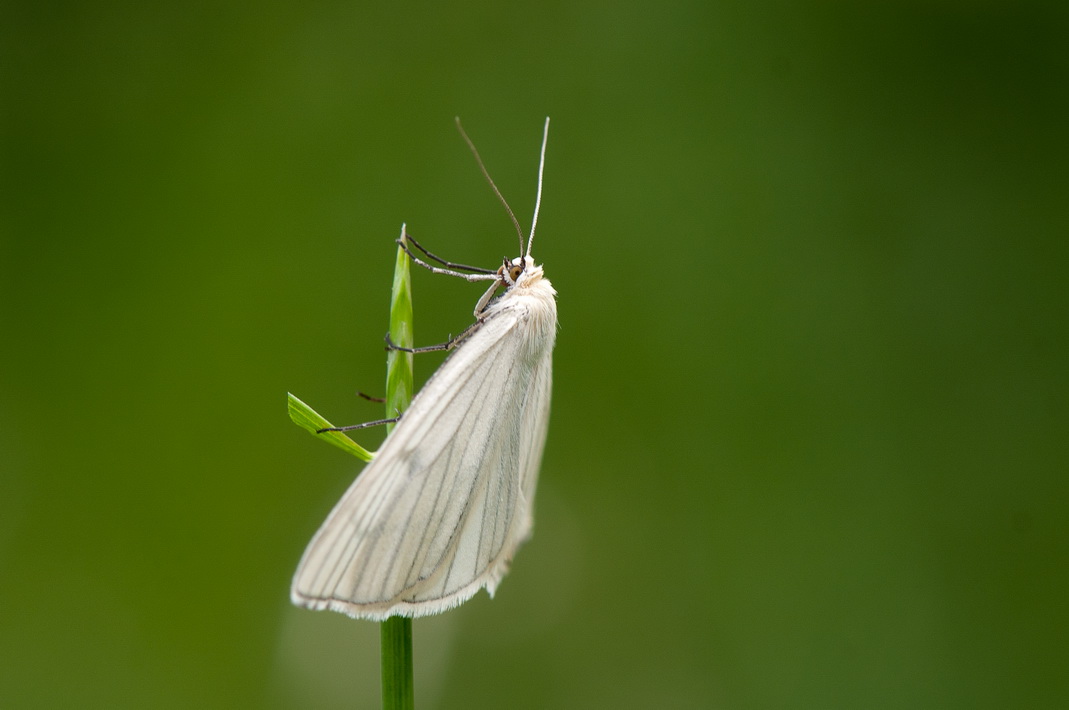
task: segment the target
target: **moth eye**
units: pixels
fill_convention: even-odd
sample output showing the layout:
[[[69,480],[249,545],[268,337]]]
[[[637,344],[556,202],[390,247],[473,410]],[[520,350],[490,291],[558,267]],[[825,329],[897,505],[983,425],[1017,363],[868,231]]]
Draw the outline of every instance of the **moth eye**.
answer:
[[[509,273],[510,277],[513,281],[517,280],[520,275],[523,271],[523,267],[514,265],[510,267]]]

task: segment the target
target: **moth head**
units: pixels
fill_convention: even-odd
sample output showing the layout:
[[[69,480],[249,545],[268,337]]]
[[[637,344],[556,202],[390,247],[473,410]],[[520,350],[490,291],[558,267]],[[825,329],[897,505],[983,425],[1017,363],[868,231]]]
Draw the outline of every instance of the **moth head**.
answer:
[[[509,288],[517,286],[527,286],[542,278],[543,270],[541,266],[536,266],[531,256],[522,256],[509,261],[506,257],[497,273],[501,281]]]

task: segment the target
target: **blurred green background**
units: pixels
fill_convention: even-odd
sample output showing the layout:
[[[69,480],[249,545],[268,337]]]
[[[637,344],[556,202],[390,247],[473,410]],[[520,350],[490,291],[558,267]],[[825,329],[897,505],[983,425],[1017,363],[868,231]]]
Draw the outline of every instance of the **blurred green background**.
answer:
[[[17,3],[0,10],[0,326],[0,706],[7,708],[376,708],[378,700],[378,625],[290,607],[288,582],[305,544],[362,465],[290,424],[284,400],[290,390],[339,424],[380,417],[380,408],[353,396],[357,389],[381,392],[393,241],[402,223],[438,254],[491,267],[516,253],[515,236],[452,124],[458,113],[521,221],[530,222],[542,119],[553,116],[536,253],[560,294],[554,411],[539,493],[536,531],[492,602],[483,594],[454,612],[414,624],[418,708],[1052,708],[1069,706],[1069,288],[1069,7],[1064,3],[718,3],[681,0],[662,3]],[[465,327],[482,288],[415,272],[416,342],[432,344]],[[440,359],[418,359],[417,378],[426,378]]]

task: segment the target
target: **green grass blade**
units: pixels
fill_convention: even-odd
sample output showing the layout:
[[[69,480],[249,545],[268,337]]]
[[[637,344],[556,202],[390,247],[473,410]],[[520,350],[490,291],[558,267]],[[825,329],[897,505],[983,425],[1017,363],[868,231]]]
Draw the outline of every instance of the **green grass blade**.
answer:
[[[414,709],[412,629],[412,619],[394,616],[385,620],[380,627],[382,706],[384,710],[410,710]],[[413,313],[409,257],[399,245],[397,253],[391,298],[390,335],[392,342],[403,347],[413,348]],[[386,403],[387,417],[394,417],[404,411],[410,403],[413,392],[413,354],[392,350],[387,354],[387,376]],[[401,239],[405,239],[405,229],[402,225]]]
[[[409,259],[406,252],[399,245],[397,255],[391,295],[390,325],[389,330],[391,340],[398,346],[410,348],[414,347],[413,324],[413,311]],[[413,354],[390,349],[387,355],[386,418],[396,417],[408,407],[413,395]],[[395,424],[389,424],[387,431],[391,431]],[[405,233],[402,226],[402,240]]]
[[[288,409],[291,420],[296,424],[312,433],[317,438],[332,444],[364,461],[370,461],[373,457],[373,453],[363,448],[342,432],[331,431],[333,432],[316,433],[321,429],[333,426],[330,422],[313,410],[308,405],[292,394],[288,392]]]

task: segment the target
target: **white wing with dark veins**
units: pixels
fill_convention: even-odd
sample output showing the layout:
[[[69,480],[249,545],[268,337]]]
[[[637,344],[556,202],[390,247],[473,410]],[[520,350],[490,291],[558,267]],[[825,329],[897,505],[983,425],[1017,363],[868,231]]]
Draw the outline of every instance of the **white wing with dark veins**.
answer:
[[[376,455],[337,504],[308,547],[296,572],[290,596],[296,604],[315,609],[332,609],[355,617],[380,620],[392,615],[417,617],[440,612],[464,602],[484,586],[492,596],[518,546],[530,535],[534,492],[547,431],[557,310],[551,285],[544,279],[529,288],[509,290],[490,306],[481,325],[459,345],[421,390]]]

